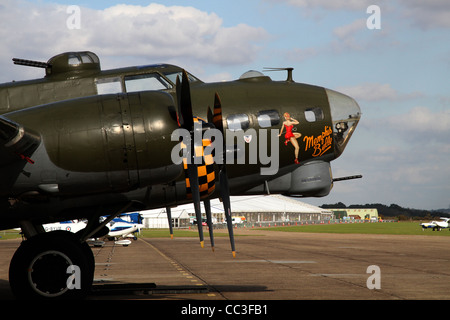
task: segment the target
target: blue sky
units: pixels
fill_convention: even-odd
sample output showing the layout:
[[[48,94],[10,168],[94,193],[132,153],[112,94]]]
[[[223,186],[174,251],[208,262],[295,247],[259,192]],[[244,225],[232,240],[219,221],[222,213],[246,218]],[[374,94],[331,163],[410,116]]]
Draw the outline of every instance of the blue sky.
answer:
[[[0,0],[0,34],[2,41],[0,82],[41,77],[41,71],[11,65],[11,57],[45,60],[58,53],[73,50],[91,50],[99,55],[104,69],[131,65],[167,62],[181,65],[205,81],[233,80],[249,69],[262,71],[264,67],[294,67],[294,80],[318,85],[344,92],[357,100],[363,112],[363,117],[344,154],[331,164],[335,177],[363,173],[364,179],[336,184],[330,195],[319,199],[304,199],[311,204],[334,203],[396,203],[406,207],[433,209],[450,207],[450,80],[450,3],[445,0],[424,1],[414,0],[367,0],[355,1],[333,0],[253,0],[239,1],[175,0],[155,2],[143,1]],[[78,5],[80,9],[80,30],[69,30],[66,26],[68,5]],[[382,29],[369,30],[365,21],[371,16],[366,11],[370,5],[379,5]],[[285,73],[269,73],[274,80],[284,80]]]

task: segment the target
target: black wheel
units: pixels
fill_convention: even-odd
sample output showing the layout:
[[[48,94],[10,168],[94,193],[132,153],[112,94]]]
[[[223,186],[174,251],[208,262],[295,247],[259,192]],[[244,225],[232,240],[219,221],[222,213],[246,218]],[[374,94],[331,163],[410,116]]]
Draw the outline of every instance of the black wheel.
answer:
[[[52,232],[40,234],[23,242],[14,255],[11,261],[9,273],[9,279],[11,288],[14,295],[19,298],[68,299],[84,298],[90,291],[93,279],[94,267],[92,251],[83,244],[79,243],[73,233],[65,231],[55,231]]]

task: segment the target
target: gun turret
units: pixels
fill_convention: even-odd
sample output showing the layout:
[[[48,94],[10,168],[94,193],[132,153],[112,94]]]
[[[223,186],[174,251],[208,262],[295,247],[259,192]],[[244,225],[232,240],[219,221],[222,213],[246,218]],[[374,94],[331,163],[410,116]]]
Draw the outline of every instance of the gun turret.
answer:
[[[63,77],[72,79],[84,76],[101,71],[99,58],[96,54],[88,51],[84,51],[80,52],[66,52],[55,56],[49,59],[48,62],[44,62],[14,58],[12,59],[15,65],[20,65],[40,68],[44,68],[46,73],[46,77],[55,76]]]

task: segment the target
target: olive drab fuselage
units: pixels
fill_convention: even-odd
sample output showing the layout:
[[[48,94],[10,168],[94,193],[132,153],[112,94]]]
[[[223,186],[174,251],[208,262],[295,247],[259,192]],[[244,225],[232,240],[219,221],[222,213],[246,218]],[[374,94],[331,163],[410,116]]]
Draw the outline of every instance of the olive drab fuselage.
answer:
[[[176,108],[176,78],[184,70],[174,65],[162,64],[102,71],[98,57],[90,52],[71,52],[55,56],[46,63],[40,63],[17,59],[17,64],[46,68],[46,76],[40,79],[0,84],[0,116],[9,127],[18,124],[18,131],[36,136],[36,147],[24,151],[8,152],[8,147],[0,146],[0,152],[9,153],[0,162],[3,178],[0,184],[0,198],[18,201],[33,199],[29,203],[52,201],[57,198],[88,199],[86,207],[103,197],[132,199],[144,203],[147,209],[179,204],[187,202],[185,180],[182,166],[172,162],[171,153],[180,141],[171,140],[171,134],[178,128]],[[223,127],[234,135],[234,141],[225,141],[228,148],[239,146],[244,157],[232,164],[227,163],[231,194],[279,193],[302,196],[322,196],[328,194],[332,186],[332,177],[329,162],[341,155],[360,118],[360,109],[354,100],[337,92],[317,86],[293,82],[291,78],[286,81],[273,81],[264,75],[251,73],[233,81],[214,83],[204,83],[189,73],[193,115],[207,120],[209,107],[213,107],[215,94],[219,94],[222,104]],[[262,175],[260,169],[271,165],[265,161],[252,161],[255,149],[259,158],[277,160],[277,169],[270,175]],[[63,204],[60,209],[55,209],[55,215],[67,208]],[[277,147],[273,146],[275,133]]]

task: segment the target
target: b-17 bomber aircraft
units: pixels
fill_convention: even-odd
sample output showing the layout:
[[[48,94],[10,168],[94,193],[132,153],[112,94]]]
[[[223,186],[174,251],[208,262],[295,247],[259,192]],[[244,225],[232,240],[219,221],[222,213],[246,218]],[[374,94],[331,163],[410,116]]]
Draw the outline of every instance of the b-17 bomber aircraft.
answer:
[[[288,75],[286,81],[273,81],[262,73],[255,71],[246,72],[236,81],[205,83],[180,67],[164,64],[101,70],[99,57],[90,51],[61,53],[45,62],[13,58],[14,64],[45,69],[45,76],[40,79],[0,84],[0,229],[21,228],[25,238],[12,258],[9,274],[10,287],[17,298],[84,298],[90,291],[94,273],[94,257],[85,240],[107,234],[106,224],[120,213],[166,207],[170,217],[170,207],[192,202],[196,210],[197,221],[201,221],[200,201],[204,201],[207,221],[211,223],[209,200],[218,197],[223,201],[233,255],[236,251],[232,229],[230,195],[279,194],[302,197],[322,197],[329,193],[335,181],[361,177],[332,178],[330,162],[342,154],[361,117],[361,111],[354,99],[333,90],[296,82],[292,79],[292,68],[283,69]],[[87,218],[87,227],[76,233],[61,231],[45,232],[42,224]],[[80,277],[76,286],[68,286],[68,270],[77,265]],[[204,244],[202,224],[198,223],[200,243]],[[211,247],[215,241],[211,232]],[[110,218],[101,221],[102,215]]]

